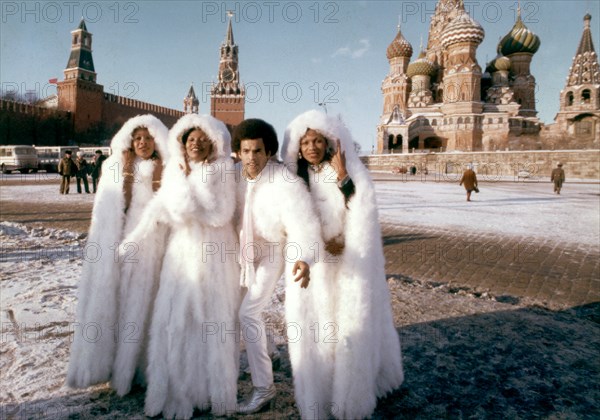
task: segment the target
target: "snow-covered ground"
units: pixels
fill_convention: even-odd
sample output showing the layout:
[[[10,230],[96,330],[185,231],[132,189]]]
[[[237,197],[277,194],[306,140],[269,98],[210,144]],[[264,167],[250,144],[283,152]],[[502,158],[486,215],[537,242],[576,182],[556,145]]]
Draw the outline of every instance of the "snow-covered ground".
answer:
[[[466,192],[457,182],[411,179],[406,177],[397,177],[397,181],[377,181],[375,185],[381,220],[410,226],[412,225],[439,228],[492,233],[511,236],[522,236],[541,239],[559,238],[564,242],[580,243],[596,246],[600,245],[600,183],[568,183],[564,185],[560,195],[555,195],[551,182],[483,182],[479,184],[480,193],[472,193],[471,202],[466,202]]]
[[[68,390],[64,385],[76,300],[76,288],[86,251],[85,236],[67,231],[31,227],[0,220],[0,270],[0,299],[2,334],[0,342],[0,418],[8,418],[12,409],[21,419],[31,409],[31,417],[44,418],[49,413],[61,418],[81,411],[73,406],[83,391]],[[600,184],[565,184],[562,195],[552,194],[552,185],[547,182],[533,183],[489,182],[480,184],[481,193],[473,195],[473,202],[465,202],[465,190],[456,183],[428,181],[379,180],[375,184],[381,220],[392,223],[469,231],[474,230],[513,236],[528,236],[536,238],[559,238],[565,242],[582,243],[597,247],[600,241]],[[55,184],[5,185],[0,188],[0,201],[55,202],[92,202],[94,194],[59,195]],[[268,318],[272,323],[281,322],[282,290],[278,288]]]
[[[382,174],[374,173],[374,179],[381,220],[387,222],[428,227],[493,233],[512,236],[525,236],[533,238],[559,238],[564,242],[598,245],[600,241],[600,183],[566,183],[560,195],[553,194],[553,185],[545,180],[515,180],[507,177],[499,182],[485,181],[480,183],[480,194],[472,193],[472,202],[466,202],[465,189],[452,180],[434,175],[428,177]],[[92,202],[95,196],[91,194],[73,194],[76,189],[73,182],[70,195],[58,195],[58,186],[51,184],[25,185],[8,185],[0,187],[0,201],[55,202]],[[30,182],[34,179],[43,179],[54,174],[3,175],[6,180],[12,179]]]

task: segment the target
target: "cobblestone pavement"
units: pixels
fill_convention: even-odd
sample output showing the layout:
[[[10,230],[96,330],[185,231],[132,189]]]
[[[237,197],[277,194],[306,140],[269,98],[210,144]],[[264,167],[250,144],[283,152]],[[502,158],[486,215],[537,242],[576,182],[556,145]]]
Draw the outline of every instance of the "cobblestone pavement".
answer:
[[[600,301],[600,245],[594,246],[561,242],[559,238],[555,240],[537,240],[524,236],[518,237],[426,227],[400,225],[383,222],[382,230],[386,260],[386,273],[390,276],[402,277],[434,283],[447,283],[457,287],[465,287],[480,293],[487,292],[507,301],[527,297],[546,307],[558,309],[570,306],[578,306]],[[33,225],[87,232],[91,216],[92,203],[67,204],[63,203],[46,203],[42,206],[36,203],[19,202],[7,200],[1,203],[0,214],[2,220],[24,223]]]
[[[512,237],[437,229],[384,223],[382,229],[386,262],[386,273],[390,276],[406,277],[422,281],[446,283],[459,287],[466,287],[477,292],[487,292],[507,301],[525,297],[550,308],[560,308],[583,305],[600,301],[600,254],[598,246],[580,245],[548,240],[533,240],[527,237]]]

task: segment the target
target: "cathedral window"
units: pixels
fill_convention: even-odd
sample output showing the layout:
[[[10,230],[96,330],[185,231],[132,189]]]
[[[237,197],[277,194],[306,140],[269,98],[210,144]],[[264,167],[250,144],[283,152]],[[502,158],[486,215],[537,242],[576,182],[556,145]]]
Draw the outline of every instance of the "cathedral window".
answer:
[[[567,95],[567,106],[572,106],[574,101],[574,97],[573,92],[568,92]]]
[[[468,116],[465,120],[465,124],[470,124],[471,122],[469,117]]]
[[[457,124],[462,124],[463,122],[463,118],[461,117],[459,117],[457,121]]]
[[[591,93],[589,89],[584,89],[586,90],[583,90],[581,95],[582,103],[589,104],[590,102],[591,97]]]

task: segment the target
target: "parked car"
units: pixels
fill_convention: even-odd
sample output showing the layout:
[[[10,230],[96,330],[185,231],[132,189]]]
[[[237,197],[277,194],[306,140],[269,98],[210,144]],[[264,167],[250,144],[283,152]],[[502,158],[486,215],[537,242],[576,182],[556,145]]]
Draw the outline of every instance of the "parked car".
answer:
[[[8,145],[4,146],[0,146],[0,169],[2,173],[7,174],[13,171],[20,171],[21,173],[36,172],[38,168],[38,159],[35,148],[31,146],[21,145]]]

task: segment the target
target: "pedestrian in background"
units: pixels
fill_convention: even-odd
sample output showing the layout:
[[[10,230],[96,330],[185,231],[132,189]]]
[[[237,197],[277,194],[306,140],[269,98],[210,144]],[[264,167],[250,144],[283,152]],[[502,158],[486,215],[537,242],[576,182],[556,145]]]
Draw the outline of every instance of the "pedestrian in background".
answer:
[[[464,184],[467,196],[467,201],[472,201],[470,199],[472,191],[479,192],[477,178],[475,173],[473,170],[471,165],[468,165],[462,176],[459,186]]]
[[[98,183],[102,173],[102,165],[106,157],[99,148],[95,153],[93,167],[91,173],[92,178],[93,192],[96,193]]]
[[[83,182],[83,185],[86,193],[90,194],[87,174],[88,176],[88,165],[87,161],[83,157],[83,152],[78,151],[76,155],[77,157],[75,161],[77,168],[76,177],[77,189],[78,193],[82,193],[81,183]]]
[[[563,184],[565,180],[565,173],[563,169],[562,168],[563,164],[559,162],[557,165],[557,168],[553,169],[552,173],[551,174],[551,180],[554,184],[554,193],[559,194]]]
[[[58,173],[62,176],[60,188],[60,194],[68,194],[70,185],[71,176],[76,175],[77,171],[77,167],[75,163],[71,158],[72,154],[72,150],[66,150],[64,156],[59,163],[58,168]]]

